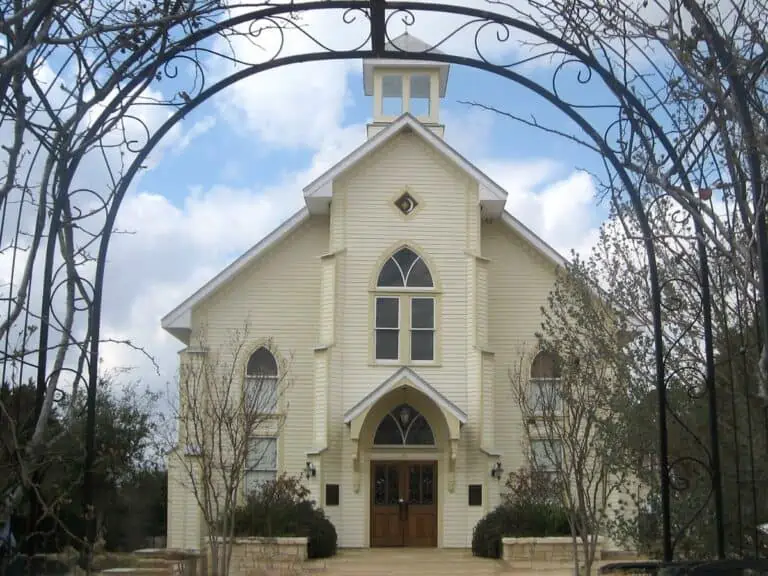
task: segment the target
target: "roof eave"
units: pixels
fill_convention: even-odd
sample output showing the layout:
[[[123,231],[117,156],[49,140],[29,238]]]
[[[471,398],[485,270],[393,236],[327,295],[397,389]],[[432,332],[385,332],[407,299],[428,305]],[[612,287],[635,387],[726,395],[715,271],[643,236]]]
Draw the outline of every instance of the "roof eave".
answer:
[[[396,68],[401,68],[405,67],[415,69],[437,69],[439,74],[439,97],[444,98],[447,92],[447,87],[450,71],[450,64],[428,60],[417,60],[389,58],[382,58],[380,59],[365,59],[363,65],[363,72],[364,92],[366,96],[373,96],[373,67]]]
[[[306,207],[296,212],[253,246],[245,253],[235,260],[161,319],[161,327],[182,342],[188,345],[191,337],[192,319],[192,309],[236,276],[246,266],[252,262],[267,250],[279,242],[309,218],[310,210]]]
[[[556,250],[535,233],[507,211],[503,210],[501,216],[501,221],[512,229],[554,264],[557,266],[565,268],[568,264],[568,260],[564,257]]]
[[[343,419],[344,423],[348,424],[378,402],[384,396],[393,390],[400,381],[404,379],[408,380],[414,388],[432,400],[441,410],[450,414],[462,425],[466,424],[468,420],[467,414],[437,390],[411,368],[405,366],[400,368],[369,392],[354,406],[345,412]]]

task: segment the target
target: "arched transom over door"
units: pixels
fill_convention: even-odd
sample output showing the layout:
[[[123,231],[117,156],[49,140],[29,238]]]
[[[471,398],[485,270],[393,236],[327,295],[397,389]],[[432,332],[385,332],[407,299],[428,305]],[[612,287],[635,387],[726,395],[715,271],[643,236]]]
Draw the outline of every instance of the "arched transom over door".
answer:
[[[400,461],[378,460],[374,458],[371,463],[371,546],[390,546],[433,547],[437,545],[437,462],[429,459]],[[374,448],[399,447],[416,449],[435,446],[435,438],[431,426],[424,416],[408,404],[401,404],[386,414],[378,424],[373,441]]]
[[[435,442],[432,430],[426,418],[408,404],[401,404],[387,414],[378,425],[373,442],[375,446],[434,446]]]

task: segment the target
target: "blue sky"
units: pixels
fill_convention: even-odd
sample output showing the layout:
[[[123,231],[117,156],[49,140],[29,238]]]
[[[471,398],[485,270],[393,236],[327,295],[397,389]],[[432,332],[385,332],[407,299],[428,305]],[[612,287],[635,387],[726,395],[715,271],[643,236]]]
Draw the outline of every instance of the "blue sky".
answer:
[[[139,354],[118,346],[104,346],[104,368],[134,366],[134,377],[156,388],[173,379],[180,344],[159,327],[163,316],[303,205],[302,188],[365,141],[365,125],[372,116],[372,100],[363,94],[362,61],[296,65],[265,72],[235,84],[188,115],[166,138],[124,201],[116,226],[134,234],[115,236],[110,249],[110,261],[105,288],[104,332],[110,337],[127,339],[146,348],[159,361],[160,374]],[[580,167],[601,174],[602,166],[593,154],[575,144],[499,116],[459,103],[467,99],[495,106],[566,130],[570,122],[548,103],[506,79],[482,71],[452,66],[446,95],[440,111],[448,142],[509,191],[507,209],[563,254],[573,249],[584,253],[594,244],[605,209],[594,202],[595,182]],[[593,104],[602,96],[594,87],[577,84],[574,70],[562,76],[560,88],[579,102]],[[522,70],[530,77],[550,86],[553,69],[544,65]],[[167,96],[184,84],[184,78],[156,83],[151,89]],[[152,128],[159,126],[168,112],[160,110],[143,119]],[[320,21],[312,23],[334,35],[339,26]],[[586,110],[596,119],[605,112]]]
[[[278,183],[285,175],[307,167],[315,151],[307,146],[285,147],[272,146],[226,122],[218,122],[179,154],[168,154],[156,167],[142,175],[142,188],[160,192],[175,204],[181,205],[190,188],[201,187],[206,188],[221,184],[239,187],[257,182],[265,185]],[[484,110],[475,147],[460,150],[471,160],[488,156],[505,160],[529,160],[533,158],[555,158],[560,160],[565,168],[580,168],[597,171],[602,169],[592,153],[575,144]],[[474,101],[527,116],[535,116],[539,121],[556,126],[571,123],[562,114],[538,96],[509,80],[481,70],[452,65],[446,98],[442,102],[441,113],[457,117],[466,116],[472,112],[471,107],[462,102]],[[362,85],[362,63],[357,71],[352,71],[347,78],[349,99],[344,108],[343,126],[362,125],[371,118],[372,98],[364,96]],[[186,118],[181,125],[190,126],[208,117],[216,117],[219,97],[202,105]],[[533,70],[530,76],[545,84],[551,80],[551,69]],[[463,147],[452,136],[451,124],[446,124],[447,137],[454,146]]]

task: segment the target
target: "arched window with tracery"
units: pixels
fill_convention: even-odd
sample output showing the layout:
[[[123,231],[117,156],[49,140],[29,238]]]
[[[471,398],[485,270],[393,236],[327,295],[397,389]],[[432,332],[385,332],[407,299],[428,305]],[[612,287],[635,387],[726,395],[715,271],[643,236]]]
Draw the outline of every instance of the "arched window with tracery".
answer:
[[[246,367],[245,392],[249,410],[261,413],[273,413],[277,411],[278,364],[273,354],[266,347],[261,347],[251,354]]]
[[[562,410],[562,403],[561,380],[562,376],[561,361],[556,353],[546,350],[541,350],[535,357],[531,365],[530,376],[530,393],[529,400],[534,415],[546,419],[560,416]],[[563,457],[563,447],[561,438],[551,437],[542,437],[531,440],[531,455],[533,467],[538,471],[551,477],[560,467]]]
[[[248,413],[247,419],[251,422],[277,412],[278,406],[278,397],[279,375],[278,363],[273,353],[265,347],[261,347],[252,353],[247,362],[244,386],[244,408]],[[245,485],[247,491],[257,491],[264,481],[274,480],[277,475],[277,438],[272,436],[250,437],[246,463]]]
[[[383,446],[434,446],[435,442],[432,429],[424,416],[408,404],[401,404],[386,414],[379,424],[374,437],[374,445]]]
[[[429,362],[435,360],[435,297],[424,293],[434,289],[433,277],[426,263],[418,254],[408,247],[402,247],[389,257],[380,270],[377,279],[376,290],[387,294],[377,294],[375,301],[375,360],[380,361],[391,361],[406,360],[401,353],[401,346],[409,351],[408,359],[412,361],[424,361]],[[409,326],[407,331],[401,331],[401,325]]]
[[[542,415],[555,414],[560,412],[562,408],[561,395],[561,363],[558,355],[550,351],[542,350],[535,357],[531,365],[530,378],[530,395],[531,407],[535,414]]]

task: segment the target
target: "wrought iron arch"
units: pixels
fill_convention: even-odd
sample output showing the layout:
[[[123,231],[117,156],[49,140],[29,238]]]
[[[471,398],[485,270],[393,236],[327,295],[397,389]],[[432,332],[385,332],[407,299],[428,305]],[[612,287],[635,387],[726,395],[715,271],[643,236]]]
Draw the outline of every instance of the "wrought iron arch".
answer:
[[[665,347],[662,322],[664,304],[662,292],[669,279],[660,279],[656,258],[657,237],[648,220],[649,208],[616,151],[609,144],[610,131],[619,127],[649,134],[671,161],[683,188],[692,195],[694,190],[683,159],[654,115],[622,81],[593,55],[528,22],[491,11],[454,5],[380,0],[342,0],[266,6],[198,28],[172,44],[157,57],[139,51],[126,58],[126,80],[90,126],[81,141],[89,142],[127,113],[137,91],[150,85],[156,74],[176,77],[180,63],[189,63],[199,74],[200,83],[191,94],[179,92],[176,111],[153,133],[147,128],[146,141],[133,151],[137,154],[115,186],[111,197],[101,199],[104,224],[90,244],[98,244],[95,269],[92,282],[55,261],[61,234],[69,233],[73,185],[88,148],[58,134],[64,150],[56,176],[56,191],[49,222],[41,281],[42,293],[37,359],[30,363],[37,371],[37,414],[41,411],[52,374],[48,374],[51,329],[65,328],[67,322],[56,317],[55,298],[59,287],[75,292],[67,282],[75,281],[85,307],[79,311],[87,318],[87,333],[77,344],[76,381],[87,371],[87,412],[84,490],[86,508],[90,503],[94,460],[95,404],[99,360],[102,298],[109,243],[120,207],[130,184],[152,151],[178,122],[204,102],[236,82],[265,71],[297,63],[386,57],[405,61],[425,59],[479,69],[507,79],[531,91],[558,109],[586,134],[628,194],[645,245],[652,296],[653,339],[658,410],[659,469],[664,562],[672,562],[675,537],[670,526],[670,473],[682,460],[669,461],[667,420],[669,409],[666,394],[669,377],[664,361],[675,343]],[[705,372],[702,376],[709,406],[709,461],[697,463],[710,474],[717,524],[716,552],[719,559],[725,559],[722,493],[711,306],[709,258],[701,225],[694,213],[693,224],[697,237],[700,284],[697,288],[703,332]],[[253,39],[261,35],[263,23],[281,30],[281,40],[275,53],[268,61],[250,64],[206,87],[203,69],[187,54],[221,32],[246,24]],[[515,64],[495,64],[479,45],[482,33],[495,32],[497,42],[506,42],[515,30],[524,32],[556,48],[565,59],[554,72],[551,87],[545,87],[513,69]],[[557,76],[570,65],[578,67],[577,81],[584,85],[597,78],[615,99],[620,118],[602,133],[582,112],[587,107],[567,101],[558,91]],[[418,13],[460,16],[468,19],[425,52],[406,52],[388,44],[392,18],[402,18],[413,25]],[[335,50],[292,23],[291,15],[327,12],[342,12],[341,24],[367,21],[367,33],[349,49]],[[763,319],[768,319],[766,288],[768,266],[765,222],[761,220],[755,238],[762,265],[759,275]],[[461,31],[474,27],[474,56],[435,52]],[[293,55],[282,55],[285,39],[282,27],[292,27],[315,43],[317,48]],[[761,182],[759,162],[749,162],[755,188]],[[29,30],[34,31],[42,21],[44,9],[30,19]],[[0,86],[5,97],[12,78],[3,74]],[[88,522],[87,542],[94,542],[94,523]],[[754,206],[760,206],[759,189],[753,188]],[[694,2],[684,2],[691,12],[698,9]],[[723,61],[725,52],[721,46],[716,56]],[[5,371],[9,358],[6,339]],[[25,328],[31,317],[26,309]],[[763,330],[768,332],[768,322],[763,322]],[[30,42],[32,33],[23,35]]]

